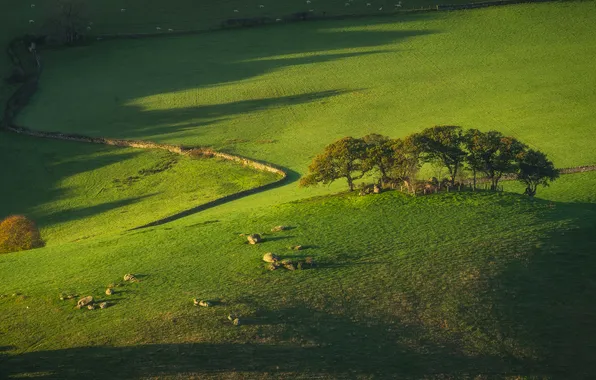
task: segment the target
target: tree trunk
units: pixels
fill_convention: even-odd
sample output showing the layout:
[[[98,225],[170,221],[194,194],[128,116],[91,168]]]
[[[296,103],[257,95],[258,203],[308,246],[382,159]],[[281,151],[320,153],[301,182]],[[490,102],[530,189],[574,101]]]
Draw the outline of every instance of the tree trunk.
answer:
[[[476,169],[473,169],[473,191],[477,190],[476,189],[476,180],[477,178]]]
[[[348,174],[349,175],[346,175],[347,180],[350,191],[353,191],[354,190],[354,186],[352,177]]]

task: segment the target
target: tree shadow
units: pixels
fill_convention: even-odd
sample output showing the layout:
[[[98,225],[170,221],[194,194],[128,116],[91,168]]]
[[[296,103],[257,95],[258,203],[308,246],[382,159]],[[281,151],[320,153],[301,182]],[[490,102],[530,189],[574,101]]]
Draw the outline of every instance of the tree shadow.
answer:
[[[39,206],[68,197],[68,188],[57,187],[63,180],[80,173],[92,171],[130,159],[140,153],[130,151],[114,153],[116,148],[99,145],[46,140],[0,131],[0,161],[4,163],[3,175],[7,179],[0,188],[0,197],[10,202],[0,202],[0,216],[15,214],[25,214],[33,219],[41,227],[52,224],[86,217],[133,202],[142,198],[125,200],[92,206],[87,208],[71,209],[50,213],[46,212]]]
[[[447,342],[435,343],[422,340],[415,344],[411,339],[421,335],[416,327],[395,323],[389,324],[373,320],[362,322],[343,315],[298,306],[286,309],[265,311],[258,316],[245,318],[246,326],[237,326],[227,323],[229,329],[242,329],[260,325],[267,326],[276,325],[284,328],[280,340],[288,342],[281,344],[263,344],[247,341],[235,343],[156,344],[125,347],[98,346],[25,353],[17,355],[5,355],[3,368],[5,377],[34,375],[39,378],[55,378],[66,379],[90,376],[96,378],[134,378],[180,376],[218,377],[235,374],[264,378],[276,378],[281,375],[310,378],[319,376],[337,378],[364,376],[414,379],[428,377],[460,378],[487,375],[526,374],[524,368],[530,365],[526,362],[493,356],[467,355],[456,346]]]
[[[182,138],[185,131],[192,130],[194,138],[201,135],[199,128],[216,125],[233,117],[274,107],[287,107],[347,94],[350,90],[342,89],[270,98],[240,100],[211,105],[153,110],[138,101],[153,95],[212,88],[238,82],[257,81],[260,76],[288,67],[328,62],[395,51],[395,43],[437,32],[432,30],[358,30],[370,26],[380,26],[396,21],[356,19],[286,25],[283,33],[275,34],[276,26],[260,28],[217,32],[195,36],[168,37],[142,40],[117,40],[79,48],[81,57],[62,64],[79,81],[89,82],[87,87],[67,85],[62,89],[46,90],[67,98],[60,104],[70,104],[68,99],[77,100],[87,98],[90,88],[103,99],[101,108],[91,103],[82,105],[78,113],[68,116],[73,122],[63,123],[78,128],[74,132],[112,137],[153,139],[173,133]],[[86,123],[75,119],[83,116],[87,119],[110,120],[97,130],[97,126],[83,127]],[[110,56],[100,65],[94,63],[97,56]],[[87,62],[83,55],[94,55],[93,62]],[[344,52],[348,49],[370,49],[358,52]],[[381,48],[391,43],[391,50]],[[413,15],[413,17],[429,17],[424,15]]]
[[[554,376],[562,378],[592,378],[596,373],[596,364],[593,359],[596,355],[594,341],[596,337],[596,294],[596,204],[554,203],[536,199],[536,207],[555,207],[555,211],[549,218],[553,221],[565,221],[561,229],[543,237],[526,258],[514,261],[504,269],[502,273],[488,285],[494,291],[481,302],[486,305],[491,305],[493,315],[491,319],[499,322],[493,330],[499,333],[492,338],[498,341],[505,341],[514,337],[518,346],[531,348],[540,361],[539,365]]]

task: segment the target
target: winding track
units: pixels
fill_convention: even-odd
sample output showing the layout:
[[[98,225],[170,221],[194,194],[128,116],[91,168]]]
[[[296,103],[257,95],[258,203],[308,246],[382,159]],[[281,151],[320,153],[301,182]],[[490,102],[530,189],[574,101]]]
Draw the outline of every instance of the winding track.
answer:
[[[185,147],[180,145],[162,144],[149,141],[104,138],[100,138],[57,132],[46,132],[15,125],[14,120],[18,114],[27,104],[37,89],[42,69],[40,56],[35,50],[30,54],[20,56],[17,48],[19,44],[28,45],[25,37],[13,39],[6,50],[14,66],[26,74],[26,79],[10,98],[6,105],[2,120],[0,120],[0,129],[10,132],[39,138],[88,143],[144,149],[160,149],[185,156],[206,157],[214,157],[235,162],[254,169],[274,173],[281,177],[277,181],[229,195],[135,228],[133,230],[160,225],[170,222],[243,197],[275,188],[285,184],[288,180],[288,172],[283,169],[272,164],[237,155],[217,151],[210,148],[200,147]],[[521,3],[526,2],[546,2],[552,0],[502,0],[498,1],[465,5],[437,7],[436,11],[444,11]],[[561,174],[571,174],[592,171],[596,171],[596,165],[588,165],[559,169]],[[148,35],[129,35],[105,36],[109,38],[125,38],[156,37],[162,34],[150,34]],[[181,34],[200,33],[205,31],[188,31],[176,33]],[[23,64],[23,59],[29,60],[28,64]],[[36,69],[27,71],[27,67],[33,67]],[[511,178],[503,178],[504,181]]]

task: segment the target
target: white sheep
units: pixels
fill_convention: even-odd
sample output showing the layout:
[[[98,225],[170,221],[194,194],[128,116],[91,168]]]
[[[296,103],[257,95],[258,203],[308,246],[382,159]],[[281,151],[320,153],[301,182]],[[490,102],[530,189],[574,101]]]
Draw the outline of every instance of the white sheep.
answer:
[[[402,2],[400,1],[396,4],[394,5],[397,7],[402,7]]]
[[[170,28],[168,30],[169,32],[173,32],[174,30]]]
[[[346,8],[348,6],[350,6],[350,3],[345,3]]]
[[[33,20],[29,20],[29,23],[32,24],[36,21]]]
[[[307,4],[311,4],[311,0],[307,0],[306,3]]]
[[[35,4],[31,4],[31,8],[35,8],[37,6]]]
[[[89,26],[88,25],[86,29],[89,31],[91,30],[91,27]]]
[[[235,9],[234,12],[235,13],[239,13],[239,10]]]
[[[161,29],[161,27],[156,27],[156,30],[160,31]]]
[[[127,9],[123,8],[120,10],[122,13],[126,12],[126,10]]]
[[[264,8],[264,5],[259,5],[259,8]]]
[[[371,6],[371,3],[367,3],[366,6]]]
[[[280,22],[283,20],[279,18],[278,19],[277,17],[276,22]]]
[[[309,9],[309,12],[314,12],[314,9]]]
[[[379,11],[382,11],[383,9],[383,7],[381,7],[380,6]]]

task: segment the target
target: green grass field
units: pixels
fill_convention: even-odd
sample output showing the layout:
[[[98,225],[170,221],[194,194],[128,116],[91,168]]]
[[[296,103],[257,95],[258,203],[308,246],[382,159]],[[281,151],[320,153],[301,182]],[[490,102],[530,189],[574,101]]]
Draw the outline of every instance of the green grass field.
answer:
[[[207,35],[140,40],[122,40],[44,54],[45,70],[38,95],[18,121],[34,128],[202,145],[209,145],[273,162],[302,173],[313,156],[334,139],[348,135],[361,136],[372,131],[398,137],[438,124],[452,124],[483,129],[496,129],[515,136],[548,154],[558,167],[596,163],[592,142],[596,136],[593,128],[596,76],[591,63],[596,55],[595,2],[508,6],[472,11],[419,14],[410,16],[306,23],[213,33]],[[68,108],[77,101],[76,110]]]
[[[42,229],[42,235],[50,245],[90,238],[102,234],[119,232],[145,224],[221,197],[277,180],[275,175],[246,168],[236,164],[215,159],[196,160],[162,151],[118,148],[96,145],[45,140],[2,133],[0,141],[0,159],[3,163],[3,178],[7,179],[0,188],[0,215],[25,214],[37,222]]]
[[[8,375],[36,374],[64,378],[87,376],[110,377],[115,367],[119,378],[177,376],[252,377],[341,376],[422,378],[505,377],[549,378],[554,377],[580,378],[593,374],[594,296],[593,228],[596,217],[594,205],[583,200],[593,194],[586,186],[569,201],[568,194],[552,191],[547,200],[530,201],[520,195],[476,194],[445,194],[413,198],[394,192],[368,197],[348,195],[311,199],[260,210],[217,215],[217,208],[152,230],[135,231],[119,236],[0,256],[3,322],[0,330],[3,344],[12,345],[4,359]],[[64,291],[106,299],[102,294],[107,284],[118,283],[125,272],[139,273],[141,282],[117,287],[111,309],[91,311],[73,310],[74,301],[60,301],[57,296]],[[286,257],[313,256],[319,261],[319,269],[267,272],[259,258],[269,250]],[[238,233],[263,232],[280,223],[295,227],[279,234],[266,234],[264,244],[250,247]],[[213,308],[197,309],[191,302],[193,296],[219,301]],[[237,328],[226,320],[228,313],[239,313],[248,323]],[[293,244],[305,244],[309,249],[298,252],[287,250]],[[584,184],[596,185],[596,174],[587,173]],[[562,177],[561,185],[573,177]]]
[[[0,134],[2,177],[0,213],[24,212],[38,221],[50,243],[46,248],[0,256],[0,378],[229,378],[580,379],[594,378],[596,269],[595,202],[596,172],[563,176],[532,200],[515,193],[464,192],[412,197],[394,191],[364,197],[342,192],[346,184],[300,190],[295,182],[321,148],[338,137],[379,132],[396,138],[439,123],[500,130],[548,153],[558,167],[594,164],[594,110],[595,2],[566,2],[444,13],[294,24],[181,37],[111,41],[71,49],[42,52],[45,66],[39,92],[17,122],[30,128],[213,147],[277,164],[289,170],[289,185],[232,201],[162,226],[132,231],[126,229],[209,199],[271,181],[273,177],[224,162],[188,159],[160,152],[58,142]],[[118,3],[135,21],[106,22],[106,32],[142,32],[153,20],[186,22],[193,17],[147,4],[144,18],[133,11],[138,0]],[[260,257],[270,251],[287,258],[315,257],[319,267],[300,271],[267,271]],[[63,291],[112,302],[106,310],[76,310],[76,300],[59,300]],[[221,9],[240,2],[230,1],[205,6],[198,21],[226,17]],[[246,245],[245,233],[262,233],[266,240],[258,246]],[[194,297],[215,302],[211,309],[192,306]],[[226,316],[238,313],[244,324],[233,327]],[[124,273],[137,273],[140,282],[123,283]],[[519,184],[505,181],[505,190],[521,193]],[[275,225],[292,226],[286,232],[270,233]],[[307,248],[301,252],[287,248],[298,243]],[[103,295],[108,285],[114,285],[115,295]],[[275,3],[262,1],[268,11]]]

